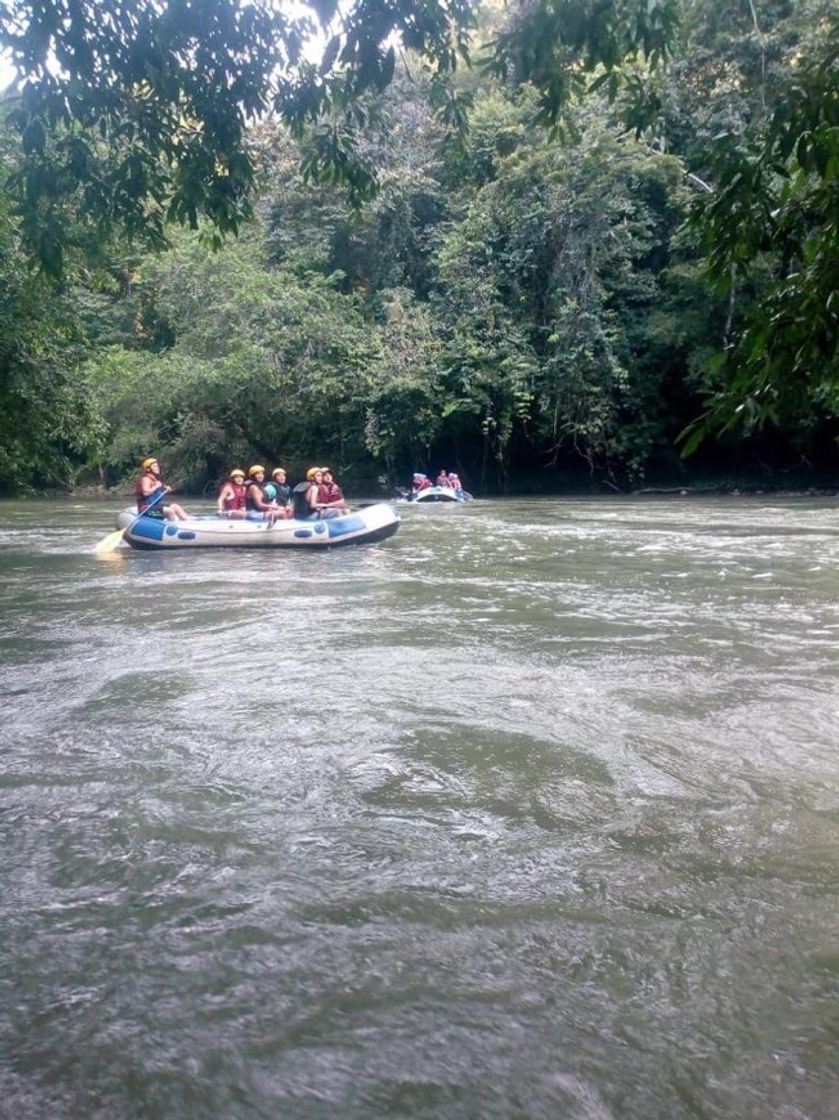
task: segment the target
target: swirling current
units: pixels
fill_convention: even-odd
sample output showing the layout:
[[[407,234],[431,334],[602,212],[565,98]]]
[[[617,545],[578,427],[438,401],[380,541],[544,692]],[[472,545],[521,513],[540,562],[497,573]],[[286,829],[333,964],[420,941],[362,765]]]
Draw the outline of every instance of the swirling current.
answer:
[[[461,507],[404,507],[400,533],[384,543],[317,554],[222,551],[92,557],[93,544],[112,527],[111,511],[95,502],[3,502],[0,535],[2,694],[0,732],[0,1115],[18,1120],[192,1120],[430,1118],[618,1120],[823,1120],[839,1113],[839,502],[826,498],[613,499],[485,500]]]

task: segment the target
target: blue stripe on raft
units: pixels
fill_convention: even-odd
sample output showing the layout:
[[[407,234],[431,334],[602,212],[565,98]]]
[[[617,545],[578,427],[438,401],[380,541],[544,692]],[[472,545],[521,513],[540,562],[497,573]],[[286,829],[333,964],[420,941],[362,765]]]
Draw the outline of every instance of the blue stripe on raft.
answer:
[[[367,528],[365,521],[360,516],[354,515],[350,515],[334,520],[329,520],[324,523],[327,527],[328,534],[330,538],[334,538],[338,537]]]
[[[194,540],[196,536],[195,532],[191,531],[186,531],[180,530],[177,534],[179,540]]]
[[[313,535],[312,530],[306,529],[298,529],[294,531],[294,538],[309,538]]]
[[[129,531],[131,535],[160,542],[163,538],[164,529],[166,522],[161,519],[151,518],[140,516],[131,527]]]

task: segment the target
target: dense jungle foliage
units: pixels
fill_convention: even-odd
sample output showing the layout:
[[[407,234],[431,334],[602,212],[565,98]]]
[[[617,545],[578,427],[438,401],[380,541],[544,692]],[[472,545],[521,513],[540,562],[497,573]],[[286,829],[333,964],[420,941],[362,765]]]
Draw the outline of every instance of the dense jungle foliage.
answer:
[[[0,486],[5,492],[121,481],[149,452],[161,456],[171,479],[199,492],[234,465],[267,460],[298,472],[311,461],[328,462],[350,483],[404,482],[411,470],[451,466],[476,490],[585,481],[620,488],[685,482],[701,473],[766,472],[768,481],[831,469],[839,430],[839,31],[829,3],[812,0],[688,0],[664,4],[661,37],[638,24],[620,42],[597,26],[598,13],[656,6],[552,2],[516,7],[452,5],[473,64],[429,65],[429,42],[418,39],[396,54],[385,40],[372,72],[330,39],[321,67],[311,66],[270,116],[249,55],[234,100],[253,96],[252,118],[233,112],[242,134],[219,117],[212,149],[169,150],[191,115],[207,114],[200,87],[172,81],[172,108],[139,158],[132,148],[139,113],[119,105],[120,136],[95,129],[96,115],[53,120],[26,90],[6,95],[0,138]],[[270,28],[258,28],[253,50],[266,50]],[[318,91],[311,114],[299,109],[305,91]],[[395,11],[424,10],[404,0]]]

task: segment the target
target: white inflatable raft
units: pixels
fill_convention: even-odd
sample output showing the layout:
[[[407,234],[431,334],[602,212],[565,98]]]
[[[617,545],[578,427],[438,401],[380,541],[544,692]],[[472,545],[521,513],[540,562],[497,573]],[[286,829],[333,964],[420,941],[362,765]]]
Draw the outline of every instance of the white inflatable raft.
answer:
[[[455,503],[467,501],[472,499],[472,495],[464,491],[456,491],[451,488],[434,486],[408,495],[408,501],[418,503],[426,503],[446,502]]]
[[[125,529],[124,538],[132,548],[149,550],[218,547],[263,548],[323,548],[380,541],[395,534],[401,519],[389,504],[379,503],[339,517],[312,521],[287,520],[274,523],[227,519],[215,516],[196,517],[176,522],[138,515],[135,507],[128,507],[119,513],[116,520],[117,527]]]

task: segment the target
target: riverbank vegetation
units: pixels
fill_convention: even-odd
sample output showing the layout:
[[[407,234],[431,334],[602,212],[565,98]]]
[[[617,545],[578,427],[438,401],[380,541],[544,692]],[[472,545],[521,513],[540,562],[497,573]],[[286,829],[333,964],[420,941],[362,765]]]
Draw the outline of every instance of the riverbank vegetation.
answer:
[[[170,80],[171,112],[151,125],[137,117],[151,72],[112,78],[124,101],[85,106],[66,118],[32,92],[5,96],[0,145],[0,486],[4,491],[119,483],[152,450],[182,486],[201,490],[234,463],[329,461],[348,479],[402,481],[411,470],[451,465],[477,490],[588,480],[617,489],[684,482],[707,473],[762,471],[764,481],[820,479],[835,460],[839,418],[839,31],[828,2],[684,0],[658,4],[541,3],[523,8],[435,6],[460,29],[461,40],[428,32],[397,53],[386,38],[365,56],[365,34],[326,41],[320,66],[304,60],[268,114],[269,27],[213,27],[208,50],[224,41],[242,82],[218,100],[212,57],[190,73],[155,39]],[[216,90],[216,131],[184,140],[190,119],[213,117],[205,101]],[[291,59],[297,31],[286,22],[283,41]],[[658,15],[654,26],[639,25],[636,8]]]

